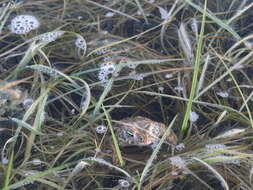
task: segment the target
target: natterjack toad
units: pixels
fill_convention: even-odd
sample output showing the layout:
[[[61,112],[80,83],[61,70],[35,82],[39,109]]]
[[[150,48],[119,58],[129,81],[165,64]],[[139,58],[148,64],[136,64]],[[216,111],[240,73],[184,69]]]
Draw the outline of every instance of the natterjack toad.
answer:
[[[130,146],[149,146],[153,147],[154,146],[158,143],[161,136],[165,133],[166,127],[163,123],[156,122],[149,119],[145,117],[139,116],[136,117],[128,118],[119,121],[115,121],[114,129],[115,129],[119,141],[119,145],[123,147]],[[173,131],[171,131],[167,138],[167,142],[171,144],[176,144],[177,142],[177,138]]]

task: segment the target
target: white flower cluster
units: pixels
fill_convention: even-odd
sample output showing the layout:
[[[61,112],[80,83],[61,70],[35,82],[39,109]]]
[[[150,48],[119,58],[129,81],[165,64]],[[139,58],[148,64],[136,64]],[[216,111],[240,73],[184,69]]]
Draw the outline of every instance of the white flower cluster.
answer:
[[[186,161],[182,159],[182,158],[178,156],[174,156],[174,157],[169,158],[171,162],[172,165],[180,169],[186,169],[187,167],[186,165]]]
[[[115,64],[114,62],[110,61],[108,62],[104,62],[106,63],[101,64],[100,71],[98,77],[100,81],[105,82],[109,79],[109,75],[114,73],[115,69],[116,69]]]
[[[228,147],[226,145],[222,144],[208,144],[204,147],[210,150],[219,149],[225,149]]]
[[[37,18],[31,15],[19,15],[17,16],[11,20],[11,22],[10,29],[12,33],[19,34],[26,34],[32,30],[33,30],[37,29],[40,25],[40,23]]]
[[[34,40],[40,40],[41,42],[48,43],[52,42],[56,40],[60,37],[66,32],[62,31],[51,31],[53,32],[48,32],[40,35],[34,38]]]
[[[85,51],[86,51],[87,47],[87,45],[85,39],[80,36],[79,35],[76,39],[75,43],[76,47],[77,47]]]
[[[104,125],[98,125],[96,128],[96,132],[99,134],[103,134],[107,131],[107,127]]]

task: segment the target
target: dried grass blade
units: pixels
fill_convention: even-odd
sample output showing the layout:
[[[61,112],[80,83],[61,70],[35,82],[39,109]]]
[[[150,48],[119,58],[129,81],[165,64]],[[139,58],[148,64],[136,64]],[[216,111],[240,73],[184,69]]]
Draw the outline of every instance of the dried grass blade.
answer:
[[[119,14],[123,16],[127,17],[138,22],[139,22],[139,20],[130,15],[127,14],[122,12],[108,7],[98,3],[94,1],[86,0],[88,2],[99,7],[106,9]]]
[[[178,31],[179,43],[182,48],[185,55],[187,59],[188,63],[188,64],[192,65],[193,59],[194,58],[193,51],[190,39],[188,34],[186,30],[185,24],[183,23],[181,23]]]
[[[0,91],[5,90],[10,88],[14,88],[13,87],[18,85],[19,84],[24,82],[33,77],[28,77],[20,80],[9,82],[8,82],[3,86],[0,87]]]
[[[204,165],[214,173],[223,185],[224,189],[229,190],[229,187],[227,183],[223,177],[210,165],[202,160],[198,158],[194,157],[192,158],[195,160],[196,160]]]
[[[205,11],[206,12],[206,16],[211,19],[221,27],[230,33],[238,40],[242,39],[241,38],[227,23],[221,20],[215,16],[213,15],[215,14],[211,14],[207,12],[202,8],[196,4],[192,2],[190,1],[192,0],[185,0],[188,4],[194,8],[199,11],[200,11],[203,15]]]

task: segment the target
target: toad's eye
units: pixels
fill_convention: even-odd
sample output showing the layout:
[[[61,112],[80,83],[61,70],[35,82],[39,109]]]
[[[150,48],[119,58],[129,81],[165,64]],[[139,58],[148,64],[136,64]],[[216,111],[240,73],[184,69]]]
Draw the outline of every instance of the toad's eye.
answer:
[[[127,131],[127,133],[128,135],[133,137],[134,135],[131,131]]]

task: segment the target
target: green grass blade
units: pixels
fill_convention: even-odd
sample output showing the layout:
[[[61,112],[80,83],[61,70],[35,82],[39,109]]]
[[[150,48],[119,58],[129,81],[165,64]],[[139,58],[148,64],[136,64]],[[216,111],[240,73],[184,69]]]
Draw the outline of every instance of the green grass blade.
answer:
[[[192,84],[189,101],[187,105],[187,107],[183,122],[181,130],[183,133],[184,134],[187,132],[188,126],[189,115],[191,111],[192,107],[192,104],[194,96],[195,96],[198,79],[199,70],[200,66],[201,59],[202,47],[204,37],[204,33],[206,17],[206,10],[207,0],[205,2],[205,6],[203,14],[202,19],[201,29],[198,42],[196,56],[195,60],[193,77]]]
[[[108,166],[108,167],[116,170],[122,173],[127,177],[131,179],[132,178],[130,174],[124,170],[116,166],[115,166],[108,162],[100,158],[92,157],[88,158],[82,160],[86,161],[91,161],[96,162],[100,164]]]
[[[50,174],[61,170],[72,165],[77,162],[72,162],[74,163],[70,163],[63,165],[62,165],[58,167],[49,169],[45,171],[36,173],[36,174],[30,176],[25,178],[26,179],[21,180],[18,182],[8,186],[9,189],[13,189],[18,186],[21,186],[22,184],[29,183],[33,181],[35,181],[40,178]]]
[[[241,38],[227,23],[221,20],[215,16],[211,14],[206,11],[206,8],[203,9],[199,6],[192,2],[190,1],[192,0],[186,0],[187,3],[194,8],[202,13],[204,15],[205,13],[207,17],[211,19],[221,27],[223,28],[230,33],[238,40],[242,39]]]
[[[122,156],[119,146],[117,139],[112,126],[109,116],[103,105],[102,106],[102,107],[104,111],[108,124],[110,131],[112,135],[113,142],[116,152],[118,158],[121,166],[124,166],[125,164],[123,159]]]
[[[41,132],[36,129],[35,129],[29,124],[24,121],[20,120],[16,118],[12,118],[10,119],[19,125],[17,126],[19,126],[23,127],[27,129],[32,133],[36,134],[37,135],[45,135],[45,134]]]
[[[6,172],[4,182],[4,186],[3,190],[9,190],[8,184],[10,183],[11,169],[12,171],[13,164],[14,152],[12,151],[10,159],[8,163],[7,171]]]
[[[172,127],[173,126],[175,121],[176,121],[177,116],[175,116],[173,120],[171,122],[169,126],[166,130],[164,134],[156,147],[152,153],[152,154],[148,160],[142,173],[141,176],[138,186],[138,190],[141,190],[141,187],[148,172],[153,162],[157,156],[158,153],[167,136],[170,132]]]

